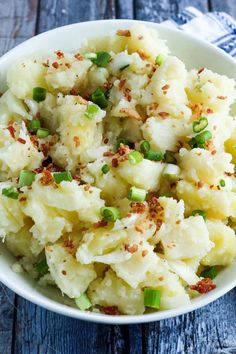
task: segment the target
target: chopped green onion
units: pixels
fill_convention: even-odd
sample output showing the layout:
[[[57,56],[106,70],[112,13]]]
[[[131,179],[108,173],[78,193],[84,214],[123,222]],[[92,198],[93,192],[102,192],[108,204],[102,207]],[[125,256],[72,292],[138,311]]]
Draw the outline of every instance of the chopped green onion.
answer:
[[[212,135],[210,131],[206,130],[202,132],[195,136],[195,139],[198,145],[201,144],[205,144],[205,142],[212,138]]]
[[[122,143],[123,144],[129,146],[130,145],[130,141],[128,139],[124,138],[119,138],[118,137],[117,142],[116,148],[118,149]]]
[[[41,124],[39,120],[37,119],[33,119],[33,120],[29,122],[28,127],[29,131],[32,132],[37,132],[38,129],[41,128]]]
[[[42,138],[46,138],[50,133],[48,129],[43,128],[39,128],[37,131],[36,136],[37,134],[37,137],[41,139]]]
[[[101,170],[103,174],[107,174],[109,172],[110,168],[108,164],[104,164],[101,169]]]
[[[162,54],[160,54],[156,57],[155,64],[159,65],[163,64],[164,60],[165,60],[165,56]]]
[[[88,53],[84,54],[84,57],[87,59],[93,60],[92,61],[97,59],[97,54],[95,53]]]
[[[71,182],[72,181],[72,177],[70,172],[68,171],[64,171],[62,172],[57,172],[53,173],[53,176],[56,183],[59,184],[63,181],[67,181]]]
[[[7,197],[12,199],[16,199],[17,200],[19,196],[19,191],[18,193],[15,187],[10,187],[8,188],[3,188],[2,191],[2,195],[6,196]]]
[[[173,181],[177,180],[178,179],[180,174],[180,170],[179,166],[172,164],[167,164],[163,171],[163,176]]]
[[[170,151],[167,150],[164,155],[164,158],[165,162],[172,164],[176,164],[177,162],[177,161],[175,157],[174,152]]]
[[[197,121],[193,122],[193,131],[196,133],[198,133],[205,129],[208,125],[208,121],[206,117],[202,117]]]
[[[206,278],[214,279],[218,274],[218,271],[215,266],[211,266],[213,267],[209,267],[205,269],[205,270],[201,272],[200,276]]]
[[[118,208],[114,207],[102,207],[100,211],[102,216],[104,220],[109,221],[115,221],[120,218],[120,212]]]
[[[97,88],[93,94],[91,96],[91,100],[102,109],[107,107],[108,105],[108,101],[102,89],[101,88]]]
[[[129,67],[130,65],[131,64],[127,64],[125,65],[118,70],[122,71]]]
[[[147,192],[143,189],[137,188],[133,186],[134,187],[131,187],[128,193],[128,199],[132,201],[138,202],[142,202],[145,201]]]
[[[144,154],[148,152],[148,150],[149,152],[151,147],[149,142],[145,140],[146,141],[143,141],[140,145],[140,151]]]
[[[207,218],[207,213],[205,211],[201,210],[195,210],[192,212],[192,216],[197,216],[198,215],[202,216],[204,220]]]
[[[221,179],[220,182],[219,182],[221,187],[225,187],[226,183],[225,184],[225,180]]]
[[[99,110],[99,107],[97,105],[93,104],[89,104],[87,107],[86,112],[84,114],[87,118],[91,120],[95,119],[97,114]]]
[[[97,52],[97,57],[94,59],[91,60],[99,67],[106,67],[109,62],[111,58],[111,56],[108,52],[100,51],[102,52]]]
[[[45,88],[40,87],[37,87],[33,88],[33,100],[37,101],[35,102],[40,102],[45,100],[47,91]]]
[[[147,308],[148,307],[159,309],[160,308],[161,298],[161,294],[159,290],[149,288],[145,288],[144,291],[144,304]]]
[[[193,148],[197,148],[198,146],[198,144],[194,136],[193,138],[191,138],[188,142],[189,146],[193,149]]]
[[[49,272],[49,269],[46,259],[43,260],[36,265],[36,269],[39,274],[40,278],[41,277],[45,275]]]
[[[137,151],[133,151],[129,153],[128,156],[129,163],[132,165],[135,165],[139,163],[143,160],[143,157],[141,153]]]
[[[163,158],[163,153],[159,151],[156,151],[150,150],[144,154],[144,157],[149,160],[154,161],[161,161]]]
[[[92,305],[88,297],[85,293],[83,293],[79,296],[81,297],[75,298],[75,302],[78,308],[83,311],[89,309],[91,306]]]
[[[24,186],[29,186],[33,183],[35,179],[35,175],[36,175],[34,172],[25,170],[23,170],[20,172],[19,181],[19,186],[20,188]]]

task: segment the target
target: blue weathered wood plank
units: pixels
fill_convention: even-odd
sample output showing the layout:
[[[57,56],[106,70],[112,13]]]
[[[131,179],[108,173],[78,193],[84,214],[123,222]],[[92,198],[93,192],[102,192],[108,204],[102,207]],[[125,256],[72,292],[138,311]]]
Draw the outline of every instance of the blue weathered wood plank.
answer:
[[[210,0],[210,6],[212,11],[223,11],[229,14],[235,18],[236,18],[236,4],[234,0],[227,0],[221,1],[223,0]]]
[[[15,294],[0,283],[0,353],[9,354],[11,353],[12,345],[12,340],[13,328],[15,312],[15,308],[14,304],[15,300]]]

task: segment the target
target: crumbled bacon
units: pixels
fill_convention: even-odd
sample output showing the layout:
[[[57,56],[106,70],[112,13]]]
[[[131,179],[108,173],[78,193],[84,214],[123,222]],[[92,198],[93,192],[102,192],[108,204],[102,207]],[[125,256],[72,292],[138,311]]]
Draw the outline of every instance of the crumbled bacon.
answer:
[[[86,104],[89,102],[81,96],[79,95],[76,96],[76,101],[80,104]]]
[[[130,151],[129,146],[125,145],[121,143],[118,149],[118,154],[121,156],[128,154]]]
[[[117,158],[113,158],[111,162],[112,163],[112,167],[114,167],[114,168],[118,167],[119,163]]]
[[[117,30],[116,34],[119,36],[130,37],[131,37],[131,32],[128,30]]]
[[[11,125],[10,124],[7,128],[10,133],[10,135],[13,137],[11,138],[15,138],[15,132],[16,132],[15,128]]]
[[[149,56],[145,53],[143,49],[138,49],[137,52],[142,60],[145,60],[149,58]]]
[[[107,226],[108,224],[108,222],[104,220],[100,220],[102,221],[99,221],[93,224],[94,228],[98,228]]]
[[[129,108],[121,108],[120,111],[120,113],[124,113],[127,117],[133,118],[138,120],[142,120],[141,116],[139,114],[135,109]]]
[[[213,283],[212,279],[208,278],[205,278],[203,279],[196,283],[198,284],[192,285],[191,284],[190,289],[195,290],[200,293],[203,294],[207,293],[212,290],[216,288],[216,284]]]
[[[127,88],[126,88],[124,92],[124,95],[128,102],[131,102],[132,98],[131,93],[130,95],[131,90]]]
[[[59,59],[64,58],[64,53],[62,51],[58,50],[59,51],[55,51],[55,53]]]
[[[84,59],[83,56],[79,53],[75,54],[74,56],[77,60],[82,61]]]
[[[52,65],[56,70],[57,68],[58,70],[59,66],[58,62],[53,62]]]
[[[124,86],[126,82],[126,79],[122,79],[121,81],[120,79],[119,86],[120,91]]]
[[[31,135],[30,138],[31,141],[33,145],[37,148],[38,148],[39,144],[38,139],[35,135]]]
[[[46,63],[42,63],[43,66],[45,67],[49,67],[50,65],[49,64],[49,60],[47,60]]]
[[[206,69],[204,67],[198,70],[198,75],[199,75]]]
[[[138,248],[138,245],[136,244],[131,245],[127,244],[125,244],[124,247],[127,252],[128,250],[128,252],[133,254],[133,253],[137,252]]]
[[[160,115],[162,119],[164,119],[168,117],[169,115],[169,113],[167,112],[159,112],[158,115],[159,113],[159,117]]]
[[[155,222],[157,231],[159,231],[162,225],[163,221],[160,219],[156,219],[156,221]]]
[[[49,150],[49,146],[45,144],[41,144],[40,148],[42,152],[45,157],[48,155]]]
[[[199,189],[203,187],[204,186],[204,182],[202,181],[197,181],[196,183],[195,181],[195,186]]]
[[[143,250],[142,253],[142,257],[144,257],[148,254],[148,250]]]
[[[142,234],[143,234],[144,230],[140,225],[136,225],[135,228],[136,231]]]
[[[81,182],[81,177],[78,175],[76,175],[72,178],[79,183]]]
[[[18,142],[22,144],[26,144],[26,140],[24,139],[19,137],[17,140]]]
[[[208,114],[212,114],[213,112],[214,111],[210,108],[208,108],[207,111]]]
[[[70,91],[70,95],[77,96],[78,94],[78,90],[77,90],[74,88],[73,87]]]
[[[52,183],[53,181],[53,176],[49,170],[45,169],[42,172],[42,177],[40,179],[41,184],[44,185],[48,185]]]
[[[177,220],[176,223],[177,225],[181,223],[181,220]]]
[[[69,69],[71,66],[71,64],[67,62],[66,61],[65,66]]]
[[[169,89],[170,87],[171,86],[167,84],[165,85],[161,88],[163,91],[164,91]]]
[[[18,200],[21,202],[23,202],[27,200],[27,198],[26,197],[22,197]]]
[[[235,176],[235,173],[229,172],[225,172],[225,175],[228,176]]]
[[[63,244],[65,248],[68,248],[66,249],[70,252],[68,253],[73,253],[75,248],[73,241],[73,240],[67,237],[65,239],[64,237]]]
[[[76,148],[80,146],[80,138],[78,136],[74,136],[73,139],[73,140],[75,144],[75,146]]]
[[[106,136],[103,141],[104,144],[108,144],[109,140]]]
[[[223,100],[227,99],[227,96],[217,96],[218,99]]]
[[[113,85],[114,84],[110,82],[106,82],[103,84],[103,88],[107,91],[111,89]]]
[[[103,156],[106,157],[111,157],[115,155],[115,153],[111,151],[107,151],[103,153]]]
[[[65,276],[67,275],[67,272],[64,270],[63,269],[61,273]]]
[[[146,208],[145,204],[137,202],[132,202],[131,204],[131,208],[132,212],[140,214],[143,214],[145,212],[145,208]]]
[[[84,190],[86,191],[90,191],[88,190],[92,187],[91,186],[90,184],[86,184],[85,186],[84,184]]]
[[[108,315],[120,315],[120,314],[119,310],[117,306],[106,306],[108,307],[103,307],[102,309],[103,313],[107,314]]]

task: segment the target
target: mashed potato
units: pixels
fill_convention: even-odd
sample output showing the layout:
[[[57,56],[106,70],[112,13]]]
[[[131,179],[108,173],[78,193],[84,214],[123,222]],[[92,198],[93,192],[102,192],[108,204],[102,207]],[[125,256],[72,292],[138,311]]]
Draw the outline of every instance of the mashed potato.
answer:
[[[33,55],[17,62],[7,73],[8,88],[0,97],[0,235],[7,248],[20,260],[13,268],[18,271],[23,269],[39,281],[40,286],[54,285],[63,295],[75,300],[75,304],[82,310],[92,310],[112,315],[126,314],[132,315],[184,306],[190,303],[193,296],[213,290],[216,286],[213,279],[222,268],[231,264],[236,258],[236,182],[235,178],[236,144],[236,119],[230,115],[230,108],[236,97],[235,81],[205,68],[197,68],[189,72],[182,61],[171,54],[166,44],[154,30],[137,23],[129,29],[123,29],[100,39],[91,39],[74,53],[66,53],[60,50],[43,57]]]

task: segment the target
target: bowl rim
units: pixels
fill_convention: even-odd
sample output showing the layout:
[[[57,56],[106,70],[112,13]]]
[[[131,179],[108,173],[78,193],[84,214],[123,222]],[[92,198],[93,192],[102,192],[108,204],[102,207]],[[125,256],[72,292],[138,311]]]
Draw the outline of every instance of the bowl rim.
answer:
[[[82,320],[106,324],[130,324],[151,322],[171,318],[188,313],[209,304],[225,294],[236,286],[236,277],[232,281],[225,285],[215,289],[206,295],[200,296],[193,302],[186,306],[169,310],[165,310],[158,312],[154,312],[150,314],[134,315],[124,315],[120,316],[108,315],[76,309],[60,303],[45,296],[28,293],[25,289],[12,282],[0,272],[0,281],[6,286],[20,296],[33,303],[46,309],[65,316]],[[65,29],[72,29],[90,24],[98,24],[111,23],[130,26],[133,23],[141,23],[158,30],[158,28],[163,29],[168,33],[176,33],[188,39],[191,39],[201,45],[207,46],[217,55],[222,56],[229,61],[236,67],[236,62],[234,58],[212,44],[202,39],[197,38],[195,35],[185,32],[175,28],[168,28],[167,26],[153,22],[128,19],[107,19],[105,20],[100,20],[80,22],[58,27],[44,32],[28,39],[13,48],[0,57],[0,65],[13,55],[15,51],[22,46],[31,42],[40,37],[46,37],[50,33]],[[19,55],[16,60],[20,58]]]

